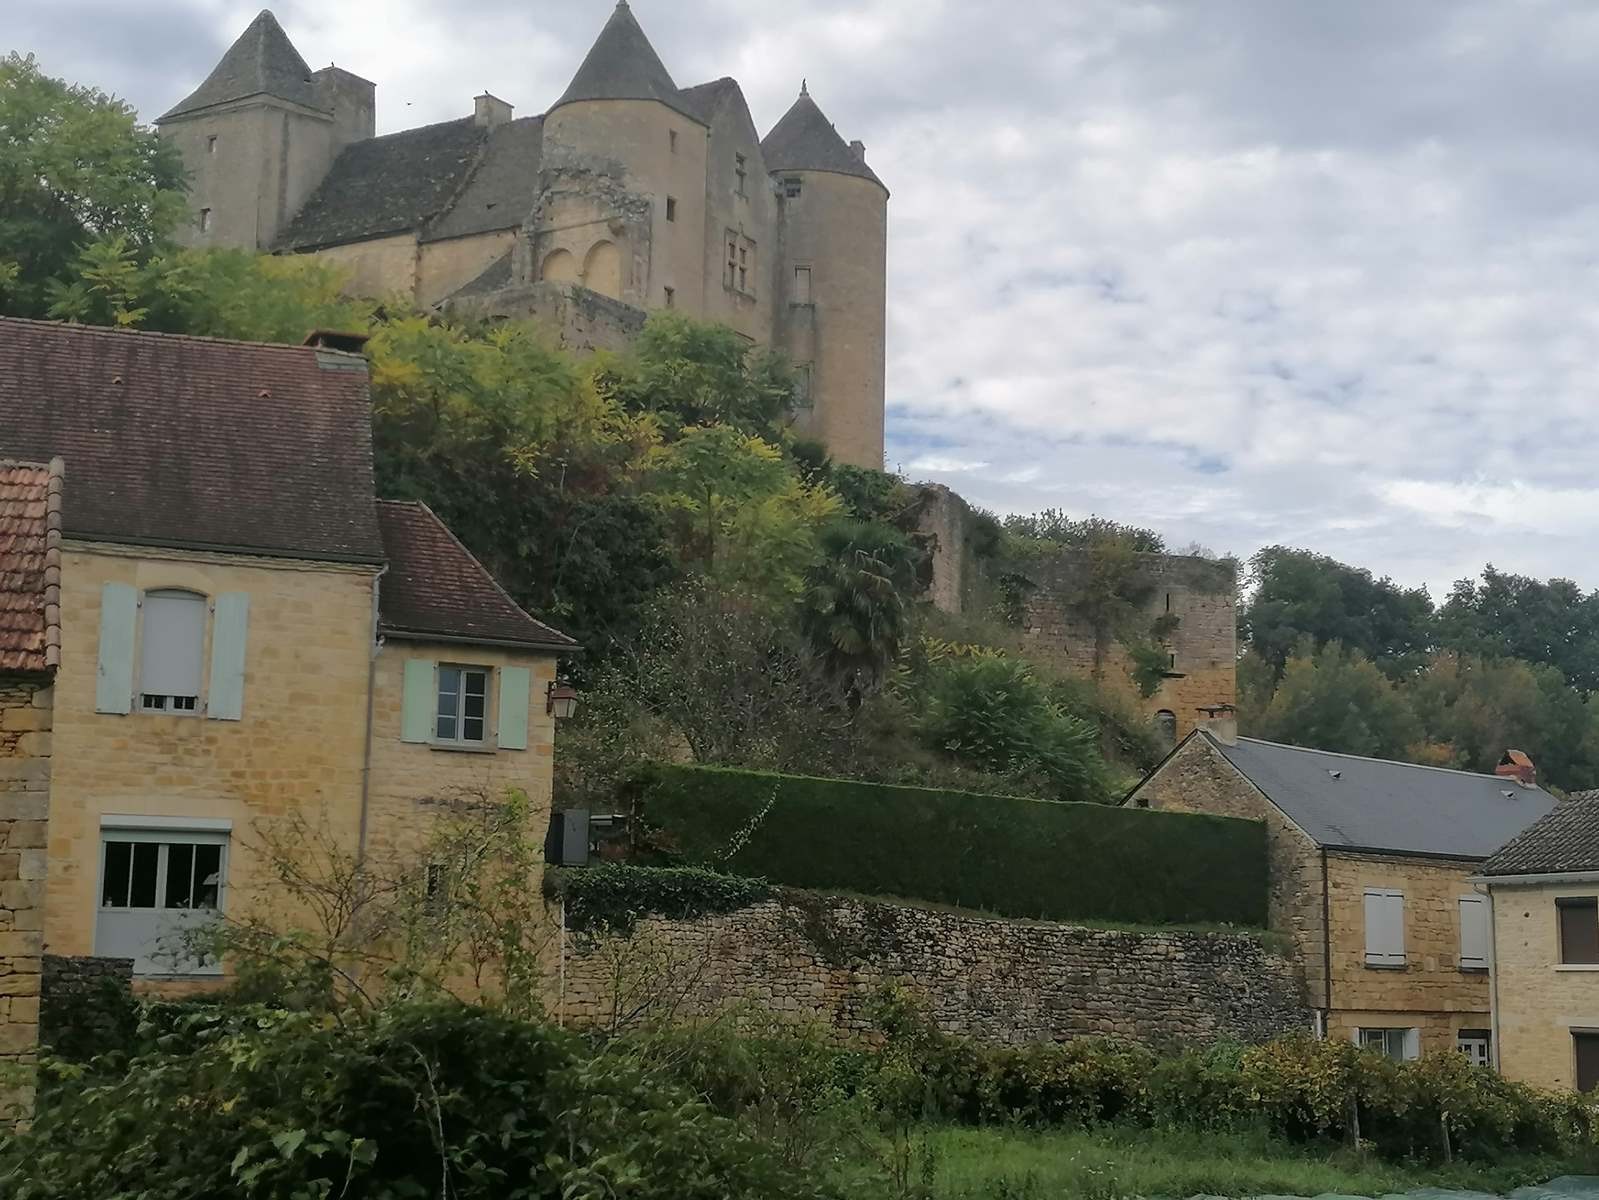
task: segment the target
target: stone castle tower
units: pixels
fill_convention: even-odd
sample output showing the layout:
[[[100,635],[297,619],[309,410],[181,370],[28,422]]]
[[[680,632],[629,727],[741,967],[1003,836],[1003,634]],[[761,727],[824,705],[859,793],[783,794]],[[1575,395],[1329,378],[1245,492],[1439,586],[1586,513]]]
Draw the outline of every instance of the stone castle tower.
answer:
[[[679,89],[624,0],[620,1],[564,92],[542,116],[516,118],[510,103],[479,95],[471,116],[375,138],[373,83],[334,66],[312,72],[270,12],[261,13],[195,91],[157,120],[162,133],[177,144],[192,178],[189,243],[319,255],[346,269],[352,290],[375,296],[403,294],[422,304],[547,322],[575,349],[620,346],[641,327],[647,310],[669,308],[727,324],[754,342],[782,350],[793,360],[810,405],[802,423],[840,461],[873,468],[882,466],[885,377],[887,189],[866,163],[864,145],[844,141],[803,86],[797,101],[763,140],[758,134],[738,83],[728,78]]]

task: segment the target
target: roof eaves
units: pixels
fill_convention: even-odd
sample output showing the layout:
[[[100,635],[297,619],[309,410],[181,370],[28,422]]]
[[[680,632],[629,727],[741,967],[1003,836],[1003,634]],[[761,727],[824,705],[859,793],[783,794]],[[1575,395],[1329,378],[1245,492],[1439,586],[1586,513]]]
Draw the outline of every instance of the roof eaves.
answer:
[[[131,535],[73,529],[64,531],[64,536],[72,542],[169,549],[189,552],[221,554],[362,566],[381,566],[386,560],[381,556],[353,554],[312,553],[302,550],[234,544],[187,542],[177,539],[148,538]]]
[[[574,640],[557,641],[553,640],[513,639],[442,633],[431,630],[411,628],[381,621],[378,627],[380,634],[400,640],[521,649],[533,649],[563,654],[575,653],[581,650],[581,646]]]

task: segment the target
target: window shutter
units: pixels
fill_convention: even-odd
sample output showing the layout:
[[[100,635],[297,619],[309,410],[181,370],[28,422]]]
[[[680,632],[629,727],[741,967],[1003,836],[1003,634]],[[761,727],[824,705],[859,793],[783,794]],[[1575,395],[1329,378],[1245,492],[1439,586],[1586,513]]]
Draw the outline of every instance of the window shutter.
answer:
[[[220,594],[216,599],[212,641],[211,666],[207,700],[207,716],[213,719],[238,721],[242,715],[248,616],[248,595],[244,593]]]
[[[525,667],[502,667],[499,672],[498,721],[497,743],[500,749],[525,750],[528,744],[529,708],[531,681],[531,670]]]
[[[1403,925],[1403,896],[1401,892],[1379,889],[1367,889],[1365,895],[1366,961],[1368,965],[1392,966],[1405,964]]]
[[[402,717],[401,741],[424,743],[431,739],[436,704],[434,664],[428,659],[409,659],[405,661],[403,678]]]
[[[126,584],[111,582],[102,587],[96,689],[96,712],[129,714],[132,704],[135,631],[138,606],[138,590]]]
[[[1489,965],[1489,924],[1486,898],[1480,896],[1460,897],[1459,903],[1461,938],[1459,966],[1485,968]]]

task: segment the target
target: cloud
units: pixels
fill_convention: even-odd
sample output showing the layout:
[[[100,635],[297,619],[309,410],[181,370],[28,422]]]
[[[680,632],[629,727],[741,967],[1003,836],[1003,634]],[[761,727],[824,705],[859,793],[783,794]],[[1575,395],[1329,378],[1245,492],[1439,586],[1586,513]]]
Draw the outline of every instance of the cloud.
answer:
[[[866,140],[873,166],[891,187],[889,458],[917,477],[944,478],[973,501],[1004,512],[1052,506],[1157,526],[1174,545],[1195,541],[1243,555],[1273,542],[1306,546],[1437,590],[1484,564],[1599,585],[1595,347],[1599,345],[1599,152],[1588,115],[1599,106],[1599,14],[1584,0],[1342,0],[1335,4],[1284,4],[1277,0],[1080,0],[1065,6],[1006,0],[978,6],[947,0],[634,0],[634,9],[680,83],[735,74],[764,129],[791,103],[801,75],[846,137]],[[532,113],[556,98],[609,10],[609,3],[285,0],[275,11],[312,65],[333,61],[377,80],[381,129],[459,116],[484,88]],[[151,116],[191,89],[250,18],[257,0],[149,0],[135,16],[111,0],[10,0],[8,29],[52,71],[119,92]]]

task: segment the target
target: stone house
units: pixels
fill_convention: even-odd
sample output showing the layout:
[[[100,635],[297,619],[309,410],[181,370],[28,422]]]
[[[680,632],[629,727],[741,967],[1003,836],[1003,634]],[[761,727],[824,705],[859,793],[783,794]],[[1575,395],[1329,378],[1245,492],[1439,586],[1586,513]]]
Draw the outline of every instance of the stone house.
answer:
[[[45,826],[51,763],[52,680],[60,659],[59,589],[63,464],[59,458],[44,464],[0,459],[0,1068],[31,1062],[37,1042],[42,955]],[[30,1103],[29,1087],[0,1078],[0,1120],[9,1120]]]
[[[1492,776],[1314,750],[1237,737],[1230,720],[1215,720],[1191,733],[1127,795],[1125,804],[1262,819],[1267,826],[1270,875],[1268,925],[1292,938],[1303,968],[1307,997],[1324,1036],[1348,1038],[1398,1058],[1455,1047],[1486,1064],[1493,1059],[1488,971],[1491,952],[1487,900],[1471,881],[1494,850],[1550,812],[1556,801],[1534,783],[1530,765]]]
[[[679,88],[623,0],[564,89],[542,115],[516,117],[512,105],[487,94],[476,97],[471,116],[375,137],[375,84],[338,67],[312,71],[269,11],[258,16],[193,92],[157,119],[159,129],[179,150],[192,180],[189,244],[316,255],[343,268],[359,294],[459,306],[486,316],[538,318],[573,348],[620,347],[641,328],[648,310],[670,308],[728,325],[754,342],[780,349],[795,363],[811,406],[803,422],[842,461],[875,469],[882,467],[885,380],[887,189],[866,162],[864,145],[845,142],[804,87],[786,115],[761,138],[738,83],[730,77]]]
[[[1493,935],[1493,1020],[1500,1069],[1507,1077],[1543,1087],[1562,1087],[1590,1091],[1599,1086],[1599,799],[1568,799],[1509,842],[1482,865],[1478,881],[1487,891]]]
[[[215,979],[222,967],[169,955],[172,933],[212,912],[283,903],[270,889],[264,845],[270,832],[314,827],[357,856],[402,860],[419,852],[434,813],[451,804],[522,790],[540,822],[548,813],[554,729],[546,697],[570,640],[521,610],[426,506],[375,499],[366,359],[322,337],[305,346],[267,345],[0,319],[0,457],[65,464],[64,504],[58,466],[47,471],[45,513],[53,520],[42,577],[35,551],[25,553],[27,587],[47,586],[42,633],[34,606],[16,631],[13,598],[0,605],[1,753],[50,759],[47,813],[37,762],[0,766],[0,789],[26,788],[2,815],[30,817],[10,827],[30,889],[43,874],[43,918],[31,934],[4,933],[13,950],[131,958],[143,988]],[[0,478],[31,512],[38,507],[39,469],[11,467]],[[19,856],[0,851],[0,871],[19,873]],[[38,899],[6,883],[6,902]],[[28,680],[14,677],[19,636]]]

